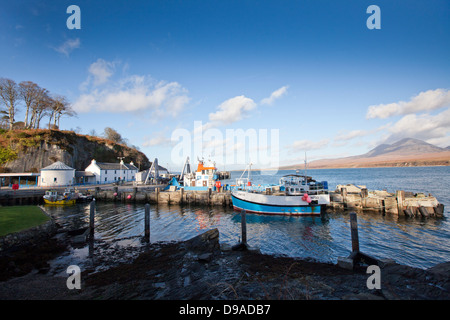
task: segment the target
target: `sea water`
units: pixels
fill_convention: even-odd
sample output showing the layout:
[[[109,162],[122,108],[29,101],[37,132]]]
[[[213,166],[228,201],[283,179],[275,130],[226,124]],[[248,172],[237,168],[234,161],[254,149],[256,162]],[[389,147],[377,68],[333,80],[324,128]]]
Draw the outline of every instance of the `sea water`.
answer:
[[[398,263],[421,268],[428,268],[442,262],[450,261],[450,167],[400,167],[398,168],[368,168],[308,170],[307,175],[318,181],[328,180],[330,190],[334,190],[337,184],[347,184],[364,185],[370,190],[386,190],[391,193],[400,190],[415,192],[430,193],[445,205],[444,218],[413,218],[397,217],[375,213],[358,213],[358,224],[360,251],[377,258],[392,258]],[[320,217],[269,216],[253,214],[246,214],[248,245],[260,249],[262,253],[314,259],[318,261],[335,263],[338,257],[347,257],[351,251],[351,236],[349,216],[348,212],[336,212]],[[241,234],[240,216],[231,209],[220,207],[165,205],[151,205],[151,242],[163,242],[187,240],[209,229],[218,228],[221,243],[232,245],[239,243]],[[144,205],[107,202],[97,202],[96,207],[96,238],[108,242],[122,241],[131,245],[141,245],[141,241],[137,241],[144,235]],[[59,224],[71,229],[86,227],[89,222],[89,204],[78,204],[70,207],[47,207],[47,211],[53,215]],[[294,169],[279,172],[253,171],[251,177],[254,184],[276,183],[282,175],[295,173]],[[243,172],[231,172],[231,179],[222,182],[232,184]]]

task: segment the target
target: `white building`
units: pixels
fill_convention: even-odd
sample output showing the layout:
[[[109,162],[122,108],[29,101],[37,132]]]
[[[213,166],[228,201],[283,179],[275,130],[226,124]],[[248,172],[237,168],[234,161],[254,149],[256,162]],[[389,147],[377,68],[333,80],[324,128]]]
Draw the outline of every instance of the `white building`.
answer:
[[[120,163],[112,163],[96,162],[96,160],[92,160],[91,164],[85,169],[85,172],[90,172],[94,174],[96,183],[98,184],[111,183],[121,181],[134,181],[136,173],[138,172],[138,168],[131,161],[130,164],[125,164],[122,159]]]
[[[62,162],[58,161],[49,166],[45,167],[40,170],[40,174],[39,185],[47,187],[69,186],[74,184],[75,178],[75,169],[68,166]]]

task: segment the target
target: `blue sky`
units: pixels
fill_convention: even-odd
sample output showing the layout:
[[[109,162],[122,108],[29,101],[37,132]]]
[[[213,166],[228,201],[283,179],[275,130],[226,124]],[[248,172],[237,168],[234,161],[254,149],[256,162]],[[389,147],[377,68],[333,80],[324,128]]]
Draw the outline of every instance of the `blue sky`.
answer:
[[[202,133],[215,137],[208,140],[203,136],[202,147],[183,152],[193,157],[211,155],[229,168],[244,167],[248,160],[265,167],[259,153],[262,149],[278,159],[279,165],[302,163],[306,152],[309,160],[362,154],[381,143],[391,143],[405,137],[415,137],[443,147],[450,145],[450,29],[448,1],[320,1],[210,1],[151,1],[2,1],[0,8],[0,76],[20,81],[31,80],[55,94],[67,95],[77,113],[77,118],[61,118],[61,129],[76,129],[86,134],[94,130],[100,135],[105,127],[112,127],[152,159],[158,157],[160,163],[174,170],[181,170],[180,157],[174,155],[181,142],[172,138],[181,132],[191,132],[194,146],[195,123],[202,122]],[[256,132],[258,143],[263,139],[260,129],[267,129],[269,146],[227,140],[226,129]],[[81,11],[81,29],[69,30],[66,25],[68,5],[77,4]],[[365,10],[374,3],[381,9],[381,29],[368,30],[366,20],[371,16]],[[269,133],[276,131],[277,135],[273,142]],[[225,156],[234,152],[235,158]],[[19,112],[16,121],[24,116]]]

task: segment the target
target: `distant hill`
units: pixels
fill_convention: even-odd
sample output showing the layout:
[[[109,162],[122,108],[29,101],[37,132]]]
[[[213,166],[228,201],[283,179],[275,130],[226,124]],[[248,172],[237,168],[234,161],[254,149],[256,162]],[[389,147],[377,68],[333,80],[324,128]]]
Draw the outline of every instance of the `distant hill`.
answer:
[[[78,170],[84,170],[91,162],[93,158],[99,162],[119,162],[118,157],[124,157],[124,162],[128,163],[133,162],[136,166],[142,170],[149,168],[151,164],[146,155],[139,151],[131,147],[111,141],[107,139],[86,135],[77,134],[72,131],[48,130],[44,129],[30,130],[6,130],[0,129],[0,172],[39,172],[40,169],[49,165],[57,161],[60,161]]]
[[[428,143],[418,139],[406,138],[390,145],[388,144],[383,144],[378,146],[367,153],[360,156],[364,158],[367,157],[374,157],[382,155],[391,155],[395,156],[404,155],[415,155],[427,153],[441,152],[446,150],[445,148],[441,148]]]
[[[316,160],[308,163],[308,168],[346,168],[369,167],[429,166],[437,165],[450,166],[450,146],[446,148],[441,148],[420,140],[411,138],[406,138],[392,144],[383,144],[378,146],[366,153],[361,155],[342,158]],[[280,168],[281,169],[293,169],[302,168],[304,164],[292,165]]]

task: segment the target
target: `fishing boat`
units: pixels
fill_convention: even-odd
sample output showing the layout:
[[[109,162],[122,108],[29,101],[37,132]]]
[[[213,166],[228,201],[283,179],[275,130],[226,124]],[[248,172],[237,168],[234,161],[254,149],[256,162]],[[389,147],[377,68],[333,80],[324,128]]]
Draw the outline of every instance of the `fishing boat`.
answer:
[[[255,213],[277,215],[293,215],[297,216],[312,215],[320,215],[324,206],[330,204],[330,199],[327,181],[318,182],[305,175],[303,176],[296,174],[289,174],[280,178],[278,185],[271,185],[255,188],[249,182],[246,184],[240,182],[240,187],[232,191],[231,195],[234,209],[237,211],[245,210],[246,212]]]
[[[185,162],[179,179],[177,180],[174,176],[165,189],[170,189],[170,187],[177,187],[174,189],[183,188],[186,190],[190,190],[207,191],[208,189],[219,188],[221,185],[215,162],[210,160],[206,161],[202,158],[203,159],[198,159],[198,163],[196,171],[192,171],[190,166],[189,157],[187,157]]]
[[[55,190],[48,190],[50,191],[46,191],[44,197],[43,195],[44,202],[45,204],[58,205],[72,205],[76,203],[76,197],[73,197],[71,193],[69,192],[65,192],[62,194],[59,193]]]

